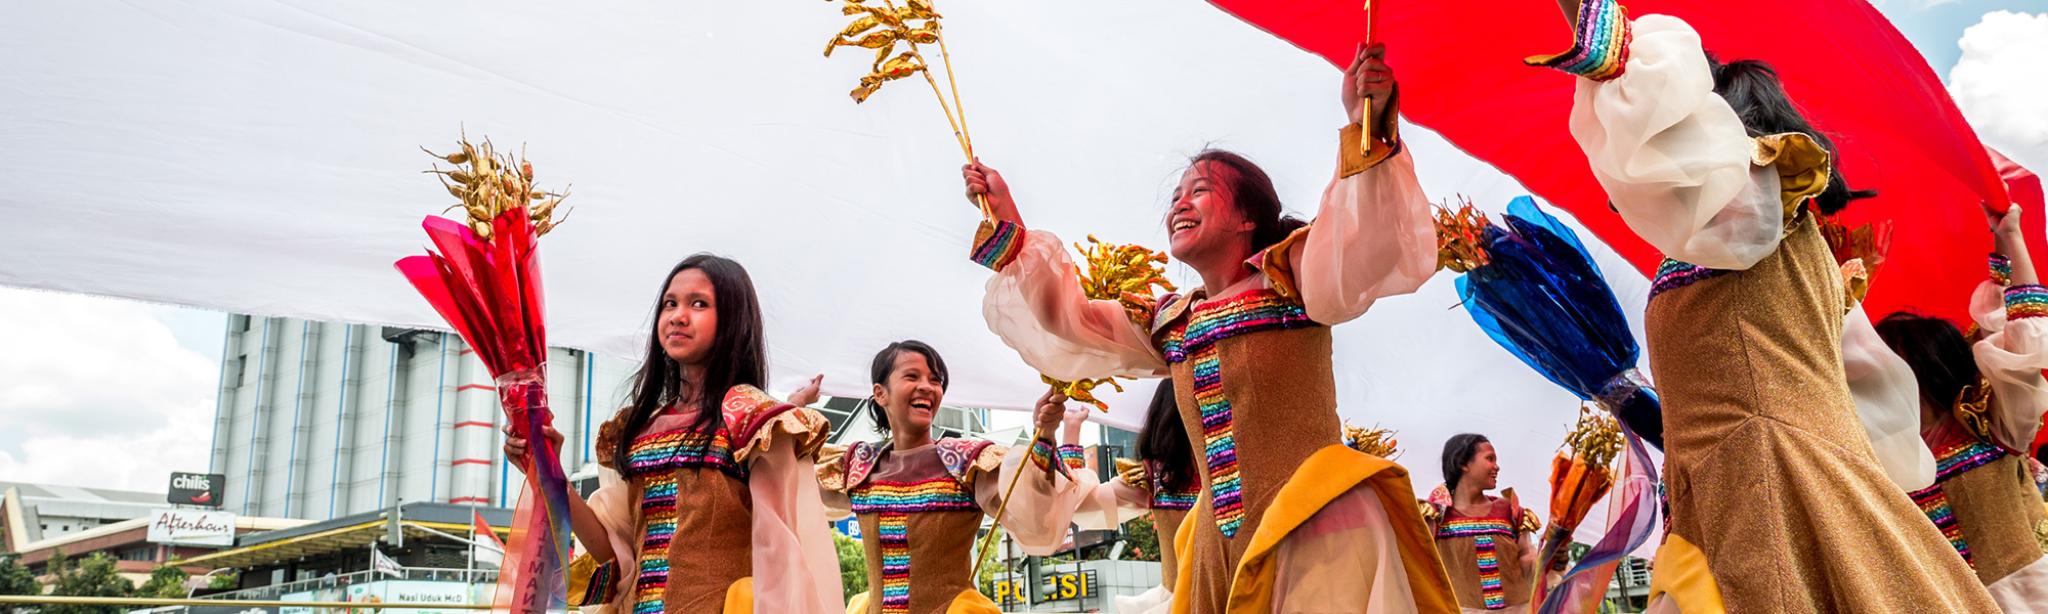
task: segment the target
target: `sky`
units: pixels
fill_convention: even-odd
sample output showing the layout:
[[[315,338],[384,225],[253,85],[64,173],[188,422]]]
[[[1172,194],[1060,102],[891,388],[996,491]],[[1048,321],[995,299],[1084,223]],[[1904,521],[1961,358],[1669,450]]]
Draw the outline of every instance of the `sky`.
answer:
[[[0,353],[0,480],[162,492],[169,472],[206,470],[226,315],[217,312],[112,299],[0,288],[0,347],[12,350]],[[1922,53],[1948,84],[1957,104],[1985,142],[2029,168],[2048,169],[2048,41],[2048,3],[2043,0],[1871,0]],[[1026,417],[998,412],[997,427],[1019,427]]]

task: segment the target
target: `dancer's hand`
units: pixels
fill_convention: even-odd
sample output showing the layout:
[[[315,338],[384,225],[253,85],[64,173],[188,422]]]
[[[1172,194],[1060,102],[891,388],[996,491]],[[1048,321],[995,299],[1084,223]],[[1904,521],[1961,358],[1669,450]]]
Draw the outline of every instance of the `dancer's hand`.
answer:
[[[506,436],[503,450],[507,457],[509,463],[524,474],[528,465],[528,458],[530,453],[528,440],[514,436],[510,424],[502,429]],[[543,434],[558,450],[564,439],[563,435],[551,426],[544,426]]]
[[[1993,233],[1995,238],[2002,241],[2023,239],[2021,220],[2021,208],[2015,205],[2008,208],[2006,212],[2002,213],[1994,212],[1986,206],[1985,211],[1987,222]]]
[[[1352,121],[1364,123],[1369,119],[1373,126],[1383,125],[1382,121],[1392,99],[1395,83],[1392,69],[1384,62],[1385,45],[1381,43],[1361,44],[1357,49],[1353,62],[1346,70],[1340,97],[1349,117]],[[1366,101],[1370,101],[1371,109],[1361,108]]]
[[[792,393],[788,398],[788,402],[799,407],[807,407],[816,403],[821,395],[820,391],[823,374],[817,374],[805,386]]]
[[[1021,218],[1006,182],[998,171],[979,162],[978,157],[974,162],[964,165],[962,169],[968,201],[979,210],[978,196],[985,196],[991,214],[998,220],[1021,224]]]
[[[1086,421],[1090,410],[1085,407],[1070,407],[1065,410],[1061,420],[1062,424],[1062,438],[1059,443],[1078,445],[1082,428]]]
[[[1044,433],[1048,432],[1061,421],[1066,411],[1067,396],[1057,390],[1049,390],[1037,401],[1035,415],[1035,424],[1037,428],[1037,432]]]

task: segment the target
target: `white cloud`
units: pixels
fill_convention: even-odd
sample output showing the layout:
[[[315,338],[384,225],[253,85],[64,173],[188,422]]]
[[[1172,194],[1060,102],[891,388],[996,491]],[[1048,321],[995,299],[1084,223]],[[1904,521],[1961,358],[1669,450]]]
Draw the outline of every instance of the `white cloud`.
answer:
[[[1978,23],[1965,30],[1960,40],[1962,56],[1949,75],[1949,90],[1959,107],[1985,144],[1999,150],[2015,161],[2038,173],[2048,173],[2048,13],[2034,14],[1996,11],[1985,14]]]
[[[0,473],[6,480],[140,490],[163,490],[168,471],[206,469],[218,376],[218,360],[180,345],[167,325],[155,313],[163,308],[112,299],[0,288],[0,364],[0,457]]]

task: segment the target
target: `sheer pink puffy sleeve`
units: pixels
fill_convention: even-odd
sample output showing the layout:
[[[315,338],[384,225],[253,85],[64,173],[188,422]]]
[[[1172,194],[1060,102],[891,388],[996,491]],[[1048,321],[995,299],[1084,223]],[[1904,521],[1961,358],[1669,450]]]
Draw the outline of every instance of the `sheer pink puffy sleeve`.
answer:
[[[1294,284],[1311,320],[1331,326],[1361,316],[1379,298],[1414,292],[1436,272],[1437,253],[1431,207],[1415,176],[1413,161],[1406,151],[1398,151],[1358,168],[1359,159],[1340,155],[1339,173],[1326,188],[1315,220],[1275,247],[1285,253],[1289,275],[1275,275],[1274,266],[1264,266],[1270,282],[1280,286],[1283,294],[1289,291],[1285,284]],[[1340,147],[1356,147],[1355,143],[1340,138]]]
[[[749,487],[753,506],[752,557],[756,612],[776,613],[826,613],[842,611],[842,592],[836,550],[830,536],[814,468],[808,459],[798,459],[794,445],[779,445],[755,455],[749,468]]]
[[[1972,296],[1971,314],[1986,335],[1973,345],[1973,353],[1980,371],[1990,383],[1994,400],[1991,418],[1992,434],[1998,444],[2009,449],[2027,451],[2041,426],[2043,412],[2048,409],[2048,382],[2044,382],[2042,370],[2048,367],[2048,316],[2048,288],[2035,284],[2020,284],[2007,287],[1985,281]]]
[[[569,597],[572,605],[597,607],[599,613],[627,611],[633,581],[628,573],[620,573],[637,557],[638,549],[634,542],[637,510],[629,484],[625,482],[611,468],[601,468],[598,473],[601,486],[586,501],[593,514],[604,528],[615,560],[597,563],[588,553],[579,555],[571,562],[566,574],[569,579]]]
[[[1859,417],[1870,439],[1880,465],[1891,479],[1904,490],[1915,491],[1931,486],[1936,476],[1936,466],[1932,454],[1920,436],[1920,402],[1917,382],[1908,364],[1888,347],[1878,335],[1862,306],[1858,305],[1846,315],[1841,340],[1845,373]]]
[[[1785,227],[1779,175],[1768,166],[1752,165],[1753,142],[1740,120],[1726,101],[1714,92],[1711,72],[1697,32],[1679,18],[1662,15],[1649,15],[1633,20],[1632,38],[1627,39],[1626,72],[1607,80],[1579,79],[1569,128],[1586,155],[1593,174],[1632,231],[1670,258],[1710,269],[1745,270],[1776,249]]]
[[[985,513],[994,516],[1000,506],[1004,511],[997,521],[1029,555],[1050,555],[1065,543],[1076,512],[1095,481],[1093,474],[1085,471],[1070,472],[1059,460],[1053,444],[1048,439],[1039,439],[1032,444],[1014,446],[1006,449],[994,445],[986,446],[970,471],[975,498]],[[1012,476],[1023,473],[1005,508],[1001,502]]]
[[[987,325],[1028,364],[1044,374],[1068,381],[1112,376],[1157,377],[1167,372],[1164,357],[1152,342],[1147,323],[1135,322],[1119,302],[1087,299],[1078,281],[1075,265],[1058,236],[1044,230],[1026,230],[1016,224],[1002,222],[992,227],[986,225],[974,259],[998,272],[987,283],[983,309]],[[989,258],[978,255],[990,251]]]

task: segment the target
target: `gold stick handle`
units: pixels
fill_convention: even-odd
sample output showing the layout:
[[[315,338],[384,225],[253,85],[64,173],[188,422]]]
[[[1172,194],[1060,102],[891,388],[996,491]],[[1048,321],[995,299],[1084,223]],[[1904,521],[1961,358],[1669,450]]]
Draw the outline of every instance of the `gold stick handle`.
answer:
[[[1012,475],[993,517],[996,521],[995,527],[1000,527],[1002,518],[1012,494],[1026,472],[1023,468],[1025,463],[1019,462],[1017,471]],[[979,570],[988,550],[993,544],[996,530],[992,528],[975,551],[975,557],[970,573],[970,582],[978,582]],[[1031,445],[1035,445],[1038,439],[1050,437],[1050,428],[1041,428],[1035,431]],[[1052,462],[1060,462],[1058,458],[1054,458]]]
[[[1374,130],[1371,97],[1362,98],[1363,110],[1360,150],[1369,156],[1372,151],[1373,134]],[[1365,14],[1365,28],[1364,43],[1370,45],[1373,41],[1373,25],[1372,0],[1364,0],[1362,9]]]

